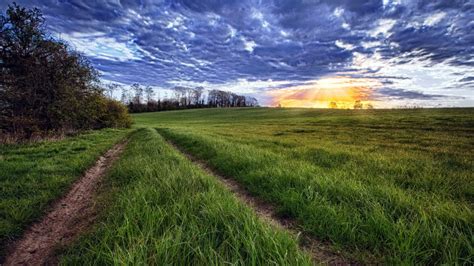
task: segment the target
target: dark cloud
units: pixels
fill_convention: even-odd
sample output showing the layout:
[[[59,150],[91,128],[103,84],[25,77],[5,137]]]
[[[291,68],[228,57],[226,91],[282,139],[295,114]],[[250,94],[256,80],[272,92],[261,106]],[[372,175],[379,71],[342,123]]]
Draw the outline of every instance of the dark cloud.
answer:
[[[421,61],[424,65],[445,64],[453,66],[474,67],[474,0],[432,1],[424,0],[402,1],[362,0],[273,0],[269,1],[247,0],[90,0],[17,0],[21,5],[36,6],[42,9],[47,19],[47,26],[55,35],[68,41],[79,50],[84,51],[94,64],[103,74],[104,78],[125,83],[138,82],[165,86],[176,80],[225,84],[241,79],[301,82],[315,79],[331,73],[350,73],[354,76],[373,76],[384,67],[354,68],[353,63],[356,53],[369,57],[377,55],[382,59],[391,60],[391,64],[401,65]],[[390,96],[410,99],[436,97],[403,89],[385,91]],[[406,77],[392,76],[384,79],[385,85],[396,85],[397,79]],[[0,4],[2,10],[7,6],[8,1]]]
[[[377,90],[374,94],[374,99],[380,98],[385,99],[389,98],[391,99],[404,100],[402,99],[415,100],[429,100],[447,97],[443,95],[429,94],[428,94],[421,92],[392,88],[382,88]]]

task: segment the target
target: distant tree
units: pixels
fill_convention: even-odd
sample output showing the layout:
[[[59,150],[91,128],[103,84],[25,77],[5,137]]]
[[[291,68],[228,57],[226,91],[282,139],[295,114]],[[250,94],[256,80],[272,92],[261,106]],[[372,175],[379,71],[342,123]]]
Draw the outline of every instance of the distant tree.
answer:
[[[354,104],[354,107],[352,108],[357,109],[361,109],[363,108],[363,104],[360,100],[356,100]]]
[[[113,98],[113,96],[114,92],[118,90],[120,87],[120,85],[115,83],[110,83],[106,85],[104,86],[106,87],[104,87],[108,97],[111,99]]]
[[[192,102],[191,104],[197,105],[202,104],[201,99],[204,89],[204,87],[197,87],[192,90]]]
[[[252,97],[247,97],[246,100],[246,106],[249,107],[258,107],[258,100],[256,98]]]
[[[126,87],[122,86],[121,98],[120,100],[123,104],[127,104],[131,101],[131,97],[130,92]]]
[[[366,103],[366,109],[374,109],[374,106],[372,104],[368,103],[367,105]]]
[[[142,86],[138,83],[133,83],[131,87],[132,91],[134,91],[133,104],[138,105],[142,104],[143,95],[143,91],[144,91]]]
[[[332,101],[331,103],[330,101],[329,108],[333,109],[337,109],[338,107],[336,102]]]
[[[149,102],[153,100],[154,94],[153,88],[151,86],[147,86],[145,89],[145,93],[147,102]]]

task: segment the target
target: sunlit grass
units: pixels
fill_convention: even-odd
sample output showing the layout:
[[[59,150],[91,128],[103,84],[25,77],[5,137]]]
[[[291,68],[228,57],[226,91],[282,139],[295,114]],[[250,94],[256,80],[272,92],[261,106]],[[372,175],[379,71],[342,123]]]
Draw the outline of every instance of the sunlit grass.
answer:
[[[41,216],[50,202],[62,195],[76,178],[80,177],[83,172],[95,163],[98,157],[127,134],[128,130],[100,130],[65,139],[60,141],[46,141],[34,144],[0,145],[0,257],[4,254],[7,241],[19,236],[24,228],[30,223]]]
[[[154,129],[141,129],[132,136],[122,157],[115,166],[108,177],[104,189],[106,193],[101,200],[105,209],[101,220],[91,233],[82,238],[78,243],[63,253],[62,260],[63,264],[100,265],[118,264],[123,265],[303,265],[310,265],[308,257],[299,250],[294,238],[258,220],[255,214],[242,204],[212,176],[206,174],[165,142]]]
[[[241,110],[198,110],[136,115],[137,126],[153,126],[160,128],[159,132],[224,174],[235,178],[251,192],[277,205],[282,216],[295,217],[305,230],[320,238],[330,240],[339,248],[372,253],[391,263],[472,263],[474,213],[472,208],[474,192],[473,163],[474,109],[396,110],[349,111],[345,110],[279,109],[245,109]]]

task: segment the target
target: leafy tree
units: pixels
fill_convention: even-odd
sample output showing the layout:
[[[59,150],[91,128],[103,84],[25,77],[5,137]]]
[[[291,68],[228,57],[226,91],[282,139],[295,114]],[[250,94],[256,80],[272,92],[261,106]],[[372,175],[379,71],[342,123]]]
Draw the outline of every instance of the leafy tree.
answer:
[[[103,105],[99,104],[103,99],[103,89],[98,86],[98,74],[83,56],[69,49],[65,43],[48,37],[43,28],[44,18],[38,9],[27,9],[12,3],[5,12],[1,11],[0,20],[0,131],[18,135],[28,138],[35,134],[47,131],[58,131],[97,128],[103,125],[98,121]]]

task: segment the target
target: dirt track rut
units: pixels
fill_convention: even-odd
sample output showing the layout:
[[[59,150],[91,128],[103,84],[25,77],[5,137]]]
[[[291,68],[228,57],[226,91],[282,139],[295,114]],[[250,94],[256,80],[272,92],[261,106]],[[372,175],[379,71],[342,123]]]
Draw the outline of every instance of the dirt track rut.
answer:
[[[102,178],[113,163],[120,155],[127,143],[121,142],[109,150],[97,160],[94,166],[89,169],[79,180],[75,182],[67,193],[53,204],[50,211],[39,221],[26,230],[22,238],[12,245],[11,249],[6,258],[4,265],[33,265],[56,264],[54,256],[55,249],[69,243],[78,235],[93,223],[97,215],[95,205],[93,200],[98,186]]]

